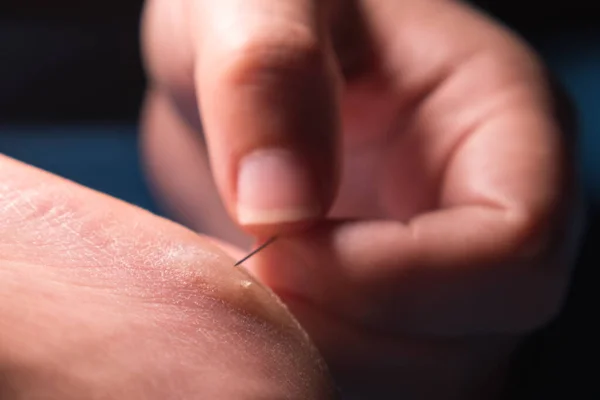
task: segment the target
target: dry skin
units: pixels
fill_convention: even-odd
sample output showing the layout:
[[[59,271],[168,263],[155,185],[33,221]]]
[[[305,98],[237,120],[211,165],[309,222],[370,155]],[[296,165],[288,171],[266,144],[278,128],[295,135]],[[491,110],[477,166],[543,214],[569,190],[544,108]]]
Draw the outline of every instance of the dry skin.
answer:
[[[4,157],[0,157],[0,398],[9,400],[40,399],[311,399],[330,398],[330,385],[323,362],[306,335],[279,300],[241,268],[232,268],[235,260],[211,242],[180,226],[139,209]]]

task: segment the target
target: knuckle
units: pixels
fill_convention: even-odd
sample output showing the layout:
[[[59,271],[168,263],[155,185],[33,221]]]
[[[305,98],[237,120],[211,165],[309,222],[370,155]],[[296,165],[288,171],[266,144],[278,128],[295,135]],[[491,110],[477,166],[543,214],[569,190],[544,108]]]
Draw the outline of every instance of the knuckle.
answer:
[[[550,233],[547,224],[547,220],[531,213],[522,212],[514,216],[510,222],[509,228],[509,232],[511,239],[509,243],[509,254],[516,254],[523,258],[535,258],[539,256],[546,250],[549,239],[548,234]]]
[[[150,0],[145,3],[142,11],[140,31],[141,53],[144,69],[151,84],[158,86],[172,87],[189,89],[193,76],[193,44],[191,36],[188,34],[185,2],[177,1],[171,2],[156,0]]]
[[[290,81],[297,79],[304,80],[309,79],[316,74],[320,74],[325,65],[325,52],[319,41],[318,37],[307,29],[300,28],[296,29],[286,28],[287,31],[278,30],[276,34],[268,35],[249,35],[245,38],[230,43],[226,46],[222,72],[226,80],[235,85],[243,85],[261,83],[265,81],[276,80]]]

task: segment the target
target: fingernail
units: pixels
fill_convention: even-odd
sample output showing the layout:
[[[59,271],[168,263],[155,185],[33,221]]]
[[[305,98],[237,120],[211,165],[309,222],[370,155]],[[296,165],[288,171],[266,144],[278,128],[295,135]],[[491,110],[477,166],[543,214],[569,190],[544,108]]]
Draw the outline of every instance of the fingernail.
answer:
[[[239,223],[243,225],[263,225],[303,221],[316,217],[320,211],[313,183],[310,178],[307,167],[292,152],[282,149],[257,150],[242,159],[238,176],[237,201],[237,213]]]

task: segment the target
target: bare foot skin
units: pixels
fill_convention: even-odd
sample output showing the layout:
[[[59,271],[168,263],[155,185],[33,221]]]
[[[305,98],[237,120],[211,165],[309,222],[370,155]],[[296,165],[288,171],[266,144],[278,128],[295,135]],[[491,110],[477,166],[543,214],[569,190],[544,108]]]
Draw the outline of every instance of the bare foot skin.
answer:
[[[301,328],[276,297],[241,269],[232,267],[235,261],[210,239],[204,238],[176,224],[124,203],[0,155],[0,398],[8,400],[41,399],[129,399],[329,399],[332,395],[329,378],[321,358]]]

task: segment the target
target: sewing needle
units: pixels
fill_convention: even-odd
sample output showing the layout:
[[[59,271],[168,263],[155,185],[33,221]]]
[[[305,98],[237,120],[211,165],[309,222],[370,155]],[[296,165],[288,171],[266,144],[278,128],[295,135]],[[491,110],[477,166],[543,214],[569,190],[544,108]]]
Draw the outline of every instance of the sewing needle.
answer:
[[[234,264],[234,266],[238,266],[250,258],[254,255],[262,250],[275,241],[277,238],[275,235],[268,240],[256,249]]]

